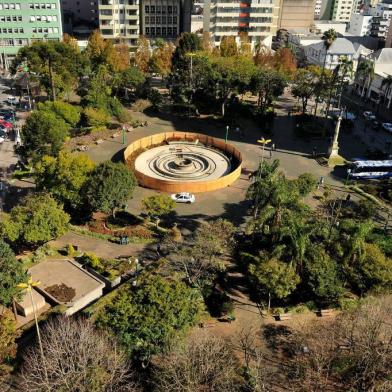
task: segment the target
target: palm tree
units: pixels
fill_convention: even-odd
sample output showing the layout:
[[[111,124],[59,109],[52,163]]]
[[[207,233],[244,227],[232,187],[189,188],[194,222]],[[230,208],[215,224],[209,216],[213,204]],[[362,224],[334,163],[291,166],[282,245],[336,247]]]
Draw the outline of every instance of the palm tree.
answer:
[[[320,98],[321,92],[324,88],[326,83],[325,82],[324,78],[326,63],[328,52],[328,51],[334,42],[337,38],[337,34],[335,30],[334,29],[330,29],[323,33],[322,38],[325,50],[325,55],[323,63],[322,71],[320,79],[319,84],[318,92],[316,98],[316,102],[314,116],[318,115],[317,114],[317,109]]]
[[[374,78],[374,65],[373,61],[367,59],[360,62],[357,68],[356,75],[356,80],[358,85],[362,84],[361,96],[362,98],[366,87],[369,86]]]
[[[339,100],[338,107],[340,110],[342,96],[345,84],[346,84],[346,79],[348,78],[352,79],[353,73],[353,61],[348,59],[346,56],[342,56],[339,60],[340,60],[338,65],[335,70],[337,74],[337,76],[341,89],[340,95],[339,96]]]
[[[325,51],[325,55],[323,67],[323,71],[324,71],[326,64],[326,62],[328,51],[334,42],[337,38],[337,34],[335,30],[334,29],[330,29],[324,33],[322,37],[322,38],[324,45]]]

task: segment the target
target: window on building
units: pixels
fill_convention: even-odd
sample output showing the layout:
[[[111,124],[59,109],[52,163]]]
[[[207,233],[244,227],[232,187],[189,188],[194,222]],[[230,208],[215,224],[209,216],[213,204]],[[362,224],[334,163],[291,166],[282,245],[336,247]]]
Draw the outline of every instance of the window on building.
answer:
[[[145,28],[146,35],[149,35],[150,33],[150,28],[148,27]]]
[[[150,8],[147,4],[145,7],[145,13],[149,13],[150,12]]]

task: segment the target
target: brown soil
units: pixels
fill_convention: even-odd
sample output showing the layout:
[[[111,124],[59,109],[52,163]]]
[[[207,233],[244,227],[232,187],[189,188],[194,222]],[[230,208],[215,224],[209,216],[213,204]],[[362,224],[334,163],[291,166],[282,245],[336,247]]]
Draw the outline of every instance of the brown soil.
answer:
[[[48,293],[60,302],[68,302],[72,300],[75,296],[76,292],[74,288],[68,287],[63,283],[59,285],[57,284],[45,288],[45,291]]]

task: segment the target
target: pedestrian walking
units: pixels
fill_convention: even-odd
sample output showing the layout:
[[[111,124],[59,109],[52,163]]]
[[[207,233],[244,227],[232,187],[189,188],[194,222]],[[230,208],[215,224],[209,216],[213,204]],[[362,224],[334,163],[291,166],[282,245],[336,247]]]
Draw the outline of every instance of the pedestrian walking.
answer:
[[[315,157],[317,153],[317,147],[313,147],[312,153],[313,157]]]
[[[276,151],[276,147],[274,142],[272,145],[272,150],[275,151]]]
[[[271,145],[269,152],[269,158],[272,159],[272,152],[273,150]]]
[[[317,189],[319,189],[322,185],[323,187],[324,182],[324,178],[322,175],[319,179]]]
[[[160,255],[161,253],[161,246],[159,242],[157,245],[156,251],[159,258]]]

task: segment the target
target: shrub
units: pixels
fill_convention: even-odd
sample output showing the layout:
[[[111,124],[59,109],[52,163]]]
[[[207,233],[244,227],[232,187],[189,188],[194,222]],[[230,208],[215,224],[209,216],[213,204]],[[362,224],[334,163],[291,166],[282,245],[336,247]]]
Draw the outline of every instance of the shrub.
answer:
[[[120,122],[123,123],[131,123],[133,119],[132,120],[132,116],[130,112],[124,109],[123,109],[118,117],[117,117]]]
[[[310,193],[316,188],[317,182],[316,178],[311,174],[309,173],[304,173],[299,176],[296,181],[296,182],[300,196],[306,196]]]
[[[83,114],[85,118],[85,120],[88,126],[95,127],[106,126],[110,121],[110,116],[108,113],[101,109],[96,109],[91,107],[87,107],[84,111]]]
[[[40,111],[41,110],[50,111],[54,113],[58,117],[64,120],[68,124],[72,127],[75,127],[79,123],[80,119],[80,108],[65,102],[59,101],[47,101],[44,103],[39,103],[38,107]]]
[[[136,112],[142,112],[153,105],[151,103],[149,100],[142,99],[138,99],[132,106],[132,110]]]

